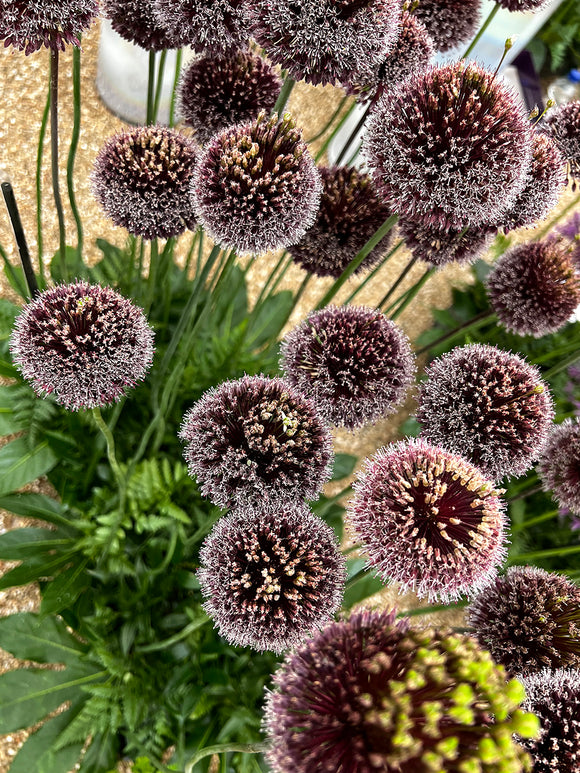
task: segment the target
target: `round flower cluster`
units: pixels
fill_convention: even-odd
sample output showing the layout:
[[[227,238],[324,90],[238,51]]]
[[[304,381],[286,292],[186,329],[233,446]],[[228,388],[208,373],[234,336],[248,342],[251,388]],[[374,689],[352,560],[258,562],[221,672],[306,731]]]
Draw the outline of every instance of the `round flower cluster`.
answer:
[[[434,43],[436,50],[443,52],[450,50],[467,41],[473,36],[478,28],[482,4],[481,0],[422,0],[413,12],[416,16],[425,26]]]
[[[43,46],[55,51],[65,49],[65,44],[80,46],[80,37],[83,31],[89,28],[98,14],[98,4],[96,0],[38,0],[34,2],[27,0],[0,0],[0,38],[6,47],[10,46],[23,51],[28,55],[38,50]]]
[[[468,264],[473,262],[480,256],[490,243],[492,238],[496,233],[496,229],[485,227],[441,229],[411,220],[402,218],[398,223],[399,228],[407,246],[412,252],[413,256],[434,266],[440,267],[452,262],[456,262],[460,264]]]
[[[549,0],[497,0],[499,6],[511,12],[517,12],[536,11],[541,9]]]
[[[191,46],[197,53],[207,53],[220,56],[229,51],[246,46],[249,38],[248,20],[246,14],[246,0],[153,0],[153,9],[160,25],[165,29],[177,47]]]
[[[567,419],[559,425],[554,426],[540,457],[538,467],[538,474],[546,491],[552,491],[554,496],[560,507],[566,507],[576,514],[580,514],[580,419]]]
[[[550,112],[545,122],[546,131],[553,137],[564,159],[568,165],[569,176],[576,180],[580,179],[580,101],[576,100],[561,105]]]
[[[153,0],[102,0],[102,8],[105,15],[111,22],[112,28],[124,39],[148,51],[160,51],[176,47],[176,42],[169,35],[166,29],[160,25],[153,8]]]

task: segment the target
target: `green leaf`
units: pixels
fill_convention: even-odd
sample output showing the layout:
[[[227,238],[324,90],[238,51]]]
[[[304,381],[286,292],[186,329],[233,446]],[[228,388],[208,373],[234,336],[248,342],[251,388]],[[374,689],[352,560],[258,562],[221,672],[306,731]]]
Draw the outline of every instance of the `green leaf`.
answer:
[[[4,269],[4,273],[10,285],[24,300],[29,301],[29,293],[24,272],[22,267],[18,265],[16,266],[11,265],[9,262],[5,262]]]
[[[12,363],[7,360],[0,358],[0,376],[8,378],[19,378],[19,373]]]
[[[47,585],[43,592],[40,611],[42,617],[56,613],[67,607],[70,607],[80,594],[89,588],[90,584],[90,579],[85,571],[88,561],[84,560],[66,569],[55,577],[55,579]]]
[[[49,578],[54,576],[56,570],[68,562],[74,554],[72,553],[68,553],[48,559],[44,556],[33,556],[27,559],[25,563],[7,572],[0,578],[0,590],[23,585],[36,581],[42,578]]]
[[[286,321],[293,305],[293,294],[290,290],[285,290],[267,298],[260,306],[249,332],[249,338],[253,347],[258,348],[267,343],[272,343],[280,332]]]
[[[0,496],[0,508],[16,515],[42,520],[63,527],[63,531],[76,531],[64,514],[64,511],[60,503],[55,500],[44,495],[29,493],[20,493]]]
[[[97,246],[103,254],[102,259],[95,265],[88,269],[91,281],[109,285],[117,285],[119,281],[127,272],[129,264],[129,254],[125,251],[103,239],[96,239]]]
[[[14,326],[14,322],[21,310],[21,308],[7,299],[0,298],[0,341],[6,340],[10,338]]]
[[[46,440],[42,441],[32,449],[29,448],[25,437],[19,437],[0,449],[0,495],[8,494],[35,480],[49,471],[57,463],[57,458],[49,447]]]
[[[19,613],[0,618],[0,647],[19,659],[30,660],[40,663],[64,663],[70,665],[79,665],[79,656],[87,651],[87,646],[71,635],[62,620],[56,617],[47,617],[41,620],[39,616],[33,613]]]
[[[59,750],[55,749],[53,745],[61,731],[69,724],[81,707],[82,703],[76,703],[66,711],[49,720],[37,731],[30,735],[13,760],[10,769],[10,773],[67,773],[73,769],[80,756],[84,742],[73,744]]]
[[[0,535],[0,560],[21,560],[33,555],[45,555],[51,551],[58,551],[70,546],[72,541],[69,537],[63,537],[61,533],[45,529],[27,527],[25,528],[11,530]]]
[[[357,461],[357,457],[349,454],[341,453],[337,453],[335,457],[332,477],[332,481],[340,480],[352,474]]]
[[[25,422],[15,413],[14,408],[16,396],[20,388],[17,384],[9,386],[4,386],[0,387],[0,436],[3,436],[19,432],[25,429]]]
[[[69,281],[73,278],[77,279],[89,279],[89,273],[88,268],[84,263],[76,248],[67,245],[65,249],[65,258],[66,276],[62,276],[61,265],[60,249],[56,251],[50,263],[50,274],[55,283],[59,283]]]
[[[79,769],[79,773],[100,773],[116,766],[117,760],[119,743],[117,738],[112,736],[111,731],[107,731],[103,734],[97,734],[93,739],[91,744],[83,758]]]

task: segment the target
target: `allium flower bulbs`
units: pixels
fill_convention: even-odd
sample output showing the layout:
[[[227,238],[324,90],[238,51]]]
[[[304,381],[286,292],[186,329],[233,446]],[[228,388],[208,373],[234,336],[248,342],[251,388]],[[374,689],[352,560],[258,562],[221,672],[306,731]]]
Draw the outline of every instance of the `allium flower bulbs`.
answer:
[[[279,653],[298,644],[311,633],[329,621],[341,602],[346,576],[345,561],[338,548],[335,532],[303,504],[292,503],[269,510],[262,507],[241,513],[235,512],[219,520],[205,541],[200,553],[201,568],[197,574],[206,601],[204,608],[214,620],[220,634],[233,644]]]
[[[497,0],[499,6],[509,11],[514,12],[536,11],[544,7],[549,0]]]
[[[153,11],[153,0],[102,0],[102,7],[106,16],[111,22],[112,28],[123,38],[149,51],[159,51],[176,47],[176,41],[169,36],[166,29],[160,25]]]
[[[425,26],[434,43],[436,50],[443,52],[450,50],[467,41],[476,33],[479,25],[482,4],[481,0],[421,0],[413,12]]]
[[[389,210],[379,198],[370,177],[354,168],[342,167],[319,167],[323,187],[320,205],[314,223],[297,243],[287,249],[299,266],[319,276],[331,276],[338,278],[347,266],[389,216]],[[392,240],[392,232],[389,232],[363,261],[355,273],[371,268],[385,255]]]
[[[264,725],[271,746],[266,755],[273,773],[425,773],[466,773],[519,773],[529,769],[527,755],[511,736],[515,731],[526,738],[537,730],[537,722],[518,708],[526,694],[517,680],[506,683],[504,671],[470,637],[434,631],[409,629],[407,620],[395,620],[395,613],[362,611],[353,613],[348,620],[330,624],[288,655],[274,677],[274,691],[267,692]]]
[[[568,163],[569,176],[576,180],[580,179],[580,101],[576,100],[564,104],[557,107],[548,114],[545,123],[546,130],[554,139],[564,159]]]
[[[59,285],[46,290],[25,306],[16,321],[10,344],[14,363],[39,395],[52,394],[58,403],[71,410],[101,406],[117,401],[126,393],[126,389],[144,378],[152,362],[153,354],[153,334],[142,311],[110,288],[78,281],[72,284]]]
[[[206,53],[219,55],[247,45],[249,34],[246,12],[246,0],[153,0],[153,7],[160,25],[165,28],[172,39],[176,40],[179,47],[190,46],[198,53]]]
[[[194,128],[198,142],[206,143],[212,135],[230,125],[256,119],[261,110],[271,111],[276,102],[282,83],[272,66],[261,57],[247,51],[236,50],[220,56],[202,56],[192,61],[182,75],[179,87],[181,113],[186,124]]]
[[[225,129],[215,136],[206,147],[196,168],[192,188],[192,197],[199,219],[216,241],[241,253],[258,253],[287,246],[298,241],[313,222],[319,205],[322,186],[319,174],[292,118],[287,113],[279,123],[275,115],[268,119],[263,111],[254,122]]]
[[[228,381],[208,391],[185,415],[179,436],[187,443],[184,453],[191,475],[197,477],[202,493],[220,507],[261,503],[265,501],[312,499],[318,497],[323,484],[328,480],[333,456],[330,432],[314,408],[313,404],[282,379],[257,376],[246,376],[235,381]]]
[[[508,568],[505,576],[497,577],[494,583],[479,594],[468,608],[468,620],[482,646],[489,650],[495,660],[513,674],[537,672],[546,667],[557,668],[566,666],[580,667],[580,588],[565,577],[530,566]]]
[[[537,338],[556,331],[565,326],[580,303],[580,278],[572,259],[572,254],[567,245],[553,238],[539,242],[529,242],[516,246],[497,260],[487,279],[487,292],[490,304],[502,324],[511,332],[521,335],[530,334]]]
[[[185,136],[171,129],[157,126],[142,126],[118,133],[109,139],[100,150],[95,162],[92,178],[93,193],[108,215],[116,225],[126,228],[131,234],[149,239],[176,236],[188,228],[195,228],[196,222],[189,194],[194,165],[197,155],[196,145]]]
[[[580,419],[567,419],[560,424],[554,426],[540,457],[538,467],[538,474],[546,491],[552,491],[554,496],[560,507],[569,508],[574,514],[580,514]]]
[[[80,37],[83,31],[89,28],[98,14],[98,3],[94,0],[35,0],[0,0],[0,40],[4,40],[4,46],[10,46],[23,51],[28,55],[38,50],[43,46],[53,50],[65,50],[65,44],[80,46]]]
[[[286,336],[281,347],[281,366],[288,380],[301,392],[312,399],[321,415],[331,424],[353,429],[393,412],[404,398],[414,376],[415,364],[408,337],[377,309],[349,306],[331,307],[310,314],[308,318]]]
[[[466,460],[441,448],[431,446],[423,441],[412,439],[382,448],[366,463],[365,470],[354,485],[355,496],[348,508],[349,522],[368,559],[370,566],[376,569],[382,579],[398,581],[401,585],[401,591],[412,590],[431,601],[439,598],[445,601],[456,599],[462,594],[472,594],[491,581],[505,556],[503,504],[492,482]]]
[[[475,64],[460,61],[441,67],[433,68],[386,93],[371,114],[365,146],[366,157],[378,190],[399,214],[443,230],[451,228],[460,229],[494,222],[510,207],[523,188],[531,161],[531,129],[520,98],[496,76]]]
[[[469,459],[495,480],[507,475],[518,476],[527,471],[538,457],[547,438],[553,417],[553,402],[547,385],[541,379],[538,369],[517,355],[488,345],[475,344],[456,348],[435,360],[427,368],[428,379],[421,384],[417,417],[422,426],[421,435],[430,442],[444,447]]]
[[[403,218],[399,220],[398,225],[407,247],[412,251],[413,256],[434,266],[440,267],[452,262],[460,264],[468,264],[474,262],[490,244],[496,229],[483,226],[468,228],[452,228],[445,230],[419,222]]]

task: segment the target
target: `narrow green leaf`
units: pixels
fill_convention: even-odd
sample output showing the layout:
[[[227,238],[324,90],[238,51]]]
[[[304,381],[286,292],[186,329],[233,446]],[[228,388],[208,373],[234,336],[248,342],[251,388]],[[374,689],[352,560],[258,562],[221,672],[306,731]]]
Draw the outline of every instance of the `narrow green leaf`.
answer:
[[[17,317],[21,310],[19,306],[4,298],[0,298],[0,341],[8,339],[11,335],[16,317]]]
[[[78,596],[90,586],[90,579],[85,572],[87,560],[84,560],[66,569],[62,572],[50,583],[44,588],[41,604],[40,613],[42,617],[56,613],[69,606],[78,598]]]
[[[31,556],[48,554],[52,551],[61,551],[71,546],[72,540],[68,537],[63,537],[61,533],[45,529],[29,527],[11,530],[0,535],[0,560],[21,560]]]
[[[105,733],[96,735],[83,758],[79,769],[79,773],[102,773],[116,767],[118,759],[118,749],[119,745],[118,738],[112,735],[109,729]]]
[[[26,562],[4,574],[0,579],[0,590],[4,590],[7,588],[19,586],[34,582],[42,578],[49,578],[54,576],[55,571],[68,562],[74,554],[72,553],[68,553],[52,558],[48,559],[44,556],[33,556],[28,558]]]
[[[77,743],[58,750],[54,748],[54,744],[60,733],[72,720],[82,707],[82,703],[78,702],[72,706],[66,711],[49,720],[37,731],[30,735],[13,760],[10,769],[10,773],[66,773],[73,769],[80,756],[83,746],[83,742]]]
[[[63,621],[56,617],[46,617],[41,620],[39,616],[33,613],[19,613],[0,618],[0,647],[10,653],[15,657],[24,660],[30,660],[40,663],[64,663],[70,665],[80,665],[79,657],[87,651],[87,646],[78,640],[69,633]]]
[[[335,457],[332,477],[332,481],[340,480],[350,475],[353,471],[357,461],[357,457],[346,453],[337,453]]]
[[[19,432],[25,429],[25,424],[22,418],[15,415],[14,411],[14,407],[16,396],[16,391],[20,388],[18,385],[0,386],[0,436],[3,436]]]
[[[35,480],[49,471],[57,462],[57,458],[48,445],[46,439],[32,449],[29,448],[25,437],[19,437],[0,449],[0,494],[8,494]]]
[[[70,246],[66,246],[65,251],[65,263],[67,275],[66,278],[62,276],[61,267],[60,249],[56,251],[50,263],[50,273],[53,280],[57,283],[66,281],[67,277],[71,277],[86,279],[89,278],[89,273],[88,268],[84,262],[76,249]]]
[[[20,493],[0,496],[0,508],[16,515],[42,520],[63,527],[63,531],[76,531],[64,513],[63,507],[60,503],[53,499],[44,495],[29,493]]]

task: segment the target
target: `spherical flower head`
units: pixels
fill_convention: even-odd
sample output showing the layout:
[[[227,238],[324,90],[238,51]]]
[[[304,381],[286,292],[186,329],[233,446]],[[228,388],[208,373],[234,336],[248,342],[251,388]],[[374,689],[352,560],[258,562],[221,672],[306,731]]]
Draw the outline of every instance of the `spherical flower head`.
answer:
[[[580,515],[580,419],[567,419],[560,424],[553,427],[539,460],[538,469],[538,474],[546,491],[552,491],[553,495],[560,507],[567,508],[576,514]]]
[[[117,401],[125,395],[127,387],[132,387],[145,377],[153,359],[153,333],[142,311],[110,288],[78,281],[67,285],[58,285],[45,291],[24,307],[16,321],[10,344],[14,363],[38,395],[52,394],[58,403],[73,411],[101,406]]]
[[[334,531],[302,503],[293,503],[270,509],[262,507],[220,518],[205,541],[200,553],[201,568],[197,574],[206,602],[203,607],[213,619],[220,635],[233,644],[278,653],[298,645],[310,634],[329,622],[341,603],[346,576],[345,560],[339,550]]]
[[[477,64],[460,61],[440,67],[433,67],[386,93],[376,106],[370,117],[365,146],[366,157],[378,190],[400,215],[443,230],[490,224],[509,208],[523,187],[531,160],[531,129],[520,98],[512,89]]]
[[[573,179],[573,189],[575,189],[576,182],[580,177],[580,100],[574,100],[558,106],[549,113],[544,124],[547,132],[554,140],[568,166],[568,176]]]
[[[262,110],[269,112],[273,109],[280,91],[282,82],[270,64],[261,57],[248,51],[237,50],[220,56],[203,56],[192,61],[183,73],[179,86],[180,110],[185,123],[195,129],[197,141],[204,144],[217,132],[231,125],[255,120]]]
[[[202,494],[221,507],[253,505],[267,501],[275,503],[285,500],[315,499],[330,476],[333,457],[331,434],[312,404],[283,379],[258,376],[246,376],[235,381],[227,381],[205,393],[184,417],[179,437],[186,442],[184,454],[191,475],[198,479]]]
[[[563,576],[530,566],[509,568],[504,576],[497,577],[493,585],[485,588],[468,607],[468,620],[482,646],[489,650],[494,659],[514,675],[537,672],[545,668],[580,667],[580,588]]]
[[[105,15],[111,22],[112,28],[124,39],[149,51],[159,51],[176,47],[176,41],[169,36],[165,28],[160,25],[154,13],[153,6],[153,0],[102,0],[102,8]]]
[[[179,47],[190,46],[198,53],[205,53],[219,56],[238,48],[246,47],[249,39],[248,19],[246,13],[246,0],[153,0],[153,7],[159,23],[176,42]]]
[[[392,413],[405,397],[415,374],[415,360],[408,338],[397,325],[376,309],[350,306],[336,307],[331,306],[311,313],[308,318],[286,336],[281,346],[281,367],[289,382],[314,402],[323,418],[331,424],[354,429]]]
[[[471,264],[481,256],[489,246],[497,230],[487,226],[442,229],[417,221],[403,218],[397,223],[407,246],[415,257],[433,266],[442,267],[453,262],[464,265]]]
[[[322,187],[320,176],[293,119],[286,113],[279,122],[276,114],[269,118],[262,111],[255,122],[224,129],[215,136],[206,147],[195,170],[191,192],[194,207],[201,222],[216,241],[241,253],[254,254],[285,247],[298,241],[314,221],[319,204]]]
[[[92,192],[116,226],[125,227],[131,234],[149,239],[167,238],[181,234],[187,228],[194,229],[196,222],[189,195],[194,166],[197,156],[196,146],[191,140],[174,130],[158,126],[142,126],[117,133],[106,142],[97,155],[92,176]]]
[[[443,52],[453,49],[471,39],[479,27],[482,4],[481,0],[421,0],[414,12],[416,16],[425,26],[434,43],[436,50]]]
[[[43,46],[54,51],[64,50],[66,44],[80,46],[80,37],[83,31],[89,28],[98,14],[98,5],[96,0],[43,0],[0,0],[0,40],[4,41],[4,47],[12,46],[28,55],[38,50]]]
[[[572,259],[572,253],[565,243],[552,238],[539,242],[530,242],[515,246],[497,260],[487,278],[487,293],[490,304],[502,325],[508,330],[519,335],[531,335],[538,338],[558,330],[567,324],[580,302],[580,278]]]
[[[295,80],[303,80],[314,85],[350,81],[354,72],[371,74],[391,48],[398,34],[400,15],[400,3],[396,0],[302,0],[296,3],[289,0],[257,0],[248,4],[253,36],[272,61],[288,71]]]
[[[508,476],[518,476],[524,474],[538,457],[547,438],[554,415],[553,404],[548,385],[541,380],[539,370],[519,356],[492,346],[475,344],[456,348],[433,361],[427,369],[428,378],[421,386],[417,419],[422,425],[421,435],[429,442],[442,446],[469,459],[495,480]]]
[[[516,12],[537,11],[547,4],[548,0],[497,0],[500,7],[512,12]]]
[[[330,624],[288,655],[274,677],[274,690],[267,692],[263,726],[271,745],[266,755],[273,773],[347,773],[417,773],[438,772],[519,773],[530,768],[528,756],[512,737],[514,730],[529,736],[529,727],[536,728],[533,717],[518,708],[525,696],[522,685],[515,680],[506,683],[504,671],[470,637],[437,631],[408,629],[408,620],[396,620],[395,613],[362,611],[353,613],[348,620]]]
[[[523,681],[527,697],[521,708],[534,713],[538,717],[540,725],[539,738],[517,740],[529,752],[533,762],[533,773],[576,773],[580,768],[580,674],[577,670],[567,669],[547,670],[528,676]]]
[[[390,215],[390,211],[378,197],[370,176],[353,167],[319,167],[322,183],[322,193],[315,221],[298,242],[287,249],[292,257],[302,268],[319,276],[339,277],[347,266]],[[392,232],[389,232],[366,257],[354,273],[359,273],[369,269],[385,255],[392,241]]]

